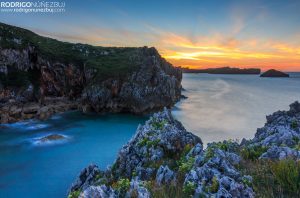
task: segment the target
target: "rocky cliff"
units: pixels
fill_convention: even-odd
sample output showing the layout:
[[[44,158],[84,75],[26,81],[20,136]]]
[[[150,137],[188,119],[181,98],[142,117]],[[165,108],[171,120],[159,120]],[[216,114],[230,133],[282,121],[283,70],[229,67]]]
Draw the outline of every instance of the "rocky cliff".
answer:
[[[95,165],[90,165],[81,172],[77,180],[72,184],[69,194],[69,198],[79,197],[84,198],[91,197],[95,198],[118,197],[170,197],[174,198],[189,197],[256,197],[297,197],[299,193],[300,175],[299,151],[300,135],[300,102],[291,103],[289,111],[279,111],[267,117],[267,122],[263,128],[259,128],[253,139],[249,140],[244,140],[240,143],[231,140],[220,142],[209,143],[205,150],[200,138],[185,130],[181,123],[174,119],[168,109],[155,114],[143,125],[139,126],[134,136],[120,151],[114,164],[103,172]]]
[[[142,47],[136,48],[98,47],[88,45],[67,43],[44,37],[24,29],[0,23],[0,101],[1,123],[13,122],[24,119],[37,118],[45,119],[53,113],[74,109],[80,109],[85,112],[90,111],[102,112],[100,111],[143,113],[161,109],[165,106],[171,106],[180,99],[182,73],[161,57],[155,48]]]

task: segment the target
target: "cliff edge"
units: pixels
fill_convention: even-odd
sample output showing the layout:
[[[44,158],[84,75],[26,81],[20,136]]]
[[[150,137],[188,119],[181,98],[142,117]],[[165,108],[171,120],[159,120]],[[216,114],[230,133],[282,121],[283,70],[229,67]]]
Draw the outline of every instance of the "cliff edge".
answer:
[[[1,123],[14,122],[25,119],[34,118],[45,119],[54,113],[78,108],[84,112],[91,111],[100,112],[104,111],[115,112],[121,112],[144,113],[162,109],[165,105],[169,107],[179,100],[181,93],[181,84],[182,72],[174,67],[159,55],[156,49],[147,47],[135,48],[99,47],[82,44],[74,44],[40,36],[28,30],[0,23],[0,103]]]

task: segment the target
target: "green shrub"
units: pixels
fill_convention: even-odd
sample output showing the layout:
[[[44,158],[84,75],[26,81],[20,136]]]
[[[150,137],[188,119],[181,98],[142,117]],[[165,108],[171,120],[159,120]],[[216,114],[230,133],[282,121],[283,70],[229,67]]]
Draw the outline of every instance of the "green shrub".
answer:
[[[138,142],[138,146],[141,147],[146,146],[149,140],[149,138],[148,137],[144,137],[143,139]]]
[[[71,192],[68,196],[68,198],[78,198],[81,192],[80,190],[78,190]]]
[[[218,191],[219,187],[219,182],[216,176],[214,176],[212,180],[212,183],[209,189],[211,193],[216,193]]]
[[[242,182],[244,185],[251,186],[252,186],[252,181],[247,178],[248,177],[244,177],[242,178]]]
[[[117,163],[116,162],[111,166],[111,170],[114,172],[117,168]]]
[[[294,146],[294,150],[295,149],[299,151],[300,151],[300,143],[298,143],[298,144]]]
[[[165,124],[169,123],[166,121],[168,120],[163,119],[165,120],[160,121],[156,120],[153,120],[152,125],[155,130],[162,130],[164,128]]]
[[[125,178],[127,179],[122,179],[118,180],[114,187],[121,195],[123,195],[128,191],[130,187],[130,183],[129,179]]]
[[[196,187],[197,187],[195,183],[193,182],[188,181],[183,187],[183,191],[184,195],[188,197],[192,197],[195,193]]]
[[[229,140],[225,141],[216,143],[215,147],[216,147],[222,150],[226,151],[230,151],[230,149],[235,142],[232,140]]]
[[[191,157],[189,158],[187,159],[189,160],[183,159],[185,160],[180,160],[179,171],[183,173],[186,173],[191,170],[194,164],[195,160],[195,158]]]
[[[215,153],[215,149],[219,149],[228,152],[234,152],[238,151],[239,147],[238,141],[236,140],[226,140],[222,142],[216,142],[208,144],[207,149],[206,147],[204,161],[206,162],[213,157]]]
[[[300,162],[295,161],[291,159],[286,159],[288,160],[283,160],[276,163],[272,163],[271,166],[271,170],[276,180],[284,191],[285,191],[290,194],[295,194],[300,193]]]
[[[147,146],[147,148],[149,148],[153,146],[155,147],[159,144],[160,140],[158,139],[152,141],[147,137],[144,138],[138,142],[138,146],[140,147]]]
[[[104,177],[103,176],[102,174],[97,174],[94,178],[95,182],[96,181],[100,179]]]
[[[143,181],[141,185],[149,190],[149,191],[151,195],[150,197],[157,198],[184,198],[188,197],[187,195],[183,193],[184,185],[183,185],[185,178],[185,174],[181,174],[179,171],[176,178],[176,182],[175,184],[171,183],[172,184],[157,185],[156,181],[154,180]],[[196,188],[196,187],[197,186],[193,187]],[[187,191],[187,186],[186,189]]]
[[[241,151],[241,155],[244,159],[255,160],[259,158],[262,154],[268,150],[268,148],[267,147],[259,146],[251,146],[247,147],[244,147]]]
[[[155,139],[157,140],[150,141],[149,140],[146,144],[148,148],[152,147],[153,145],[155,147],[159,144],[160,140],[159,139]]]
[[[252,183],[252,187],[256,195],[256,197],[264,197],[268,198],[275,197],[275,195],[279,195],[278,192],[279,187],[276,183],[273,175],[270,168],[270,164],[271,162],[263,160],[254,160],[256,161],[251,160],[242,161],[240,165],[241,170],[241,174],[247,175],[251,175],[253,179]]]
[[[151,185],[147,188],[149,191],[151,195],[150,197],[157,198],[183,198],[188,197],[184,195],[180,184],[173,185],[173,184],[157,186],[155,183],[156,182],[151,182]]]
[[[299,151],[300,149],[300,139],[296,136],[295,136],[291,139],[293,140],[295,144],[293,148]]]
[[[132,173],[132,177],[136,177],[138,175],[136,171],[133,171]]]
[[[240,168],[241,173],[245,175],[251,175],[253,179],[251,185],[257,197],[288,197],[286,198],[293,197],[299,197],[300,191],[300,163],[292,160],[289,159],[280,161],[258,160],[254,161],[250,160],[242,161]]]
[[[293,120],[290,125],[291,128],[294,129],[298,128],[298,124],[297,120]]]
[[[206,162],[214,156],[214,149],[216,149],[212,147],[208,147],[205,151],[205,154],[204,159],[205,157],[204,161]]]
[[[217,142],[211,143],[208,144],[208,148],[212,148],[216,149],[217,148],[227,152],[235,152],[239,149],[239,145],[238,140],[234,140],[230,139],[229,140],[225,140],[221,142]]]
[[[190,144],[186,144],[183,150],[181,155],[184,156],[185,156],[190,152],[193,147],[194,146]]]

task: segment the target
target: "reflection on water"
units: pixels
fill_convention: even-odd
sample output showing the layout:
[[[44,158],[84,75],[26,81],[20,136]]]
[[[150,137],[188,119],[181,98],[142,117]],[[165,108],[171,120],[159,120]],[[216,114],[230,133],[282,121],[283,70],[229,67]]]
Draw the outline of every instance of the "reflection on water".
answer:
[[[189,98],[181,101],[177,104],[173,111],[174,116],[181,121],[188,130],[200,136],[202,140],[206,143],[219,140],[232,139],[252,138],[258,127],[262,127],[265,122],[265,116],[279,110],[287,110],[289,104],[296,100],[300,100],[300,73],[293,73],[290,78],[261,78],[256,75],[224,75],[202,74],[184,74],[183,79],[183,86],[185,90],[183,94]]]

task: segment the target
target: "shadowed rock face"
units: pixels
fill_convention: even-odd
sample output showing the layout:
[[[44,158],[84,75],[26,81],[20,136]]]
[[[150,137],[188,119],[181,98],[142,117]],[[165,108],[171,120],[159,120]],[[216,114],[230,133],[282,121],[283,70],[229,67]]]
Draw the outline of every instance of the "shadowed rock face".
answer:
[[[289,77],[289,74],[287,74],[283,72],[276,70],[272,69],[270,70],[269,70],[260,75],[260,77]]]
[[[78,109],[84,112],[91,111],[100,112],[104,111],[117,112],[145,113],[161,109],[165,106],[170,107],[180,99],[182,74],[180,70],[175,68],[160,56],[156,49],[147,47],[135,48],[97,47],[87,45],[67,43],[39,36],[30,31],[0,23],[0,103],[1,123],[13,122],[24,119],[34,118],[47,119],[51,114],[72,109]]]
[[[155,110],[158,110],[165,106],[170,107],[177,101],[180,99],[181,91],[181,80],[182,76],[181,72],[163,59],[160,56],[155,48],[142,48],[138,50],[138,62],[142,63],[139,68],[130,75],[124,80],[116,78],[109,79],[95,85],[86,87],[82,93],[82,103],[85,109],[91,109],[98,112],[104,110],[117,112],[122,111],[126,111],[136,113],[143,113]]]

